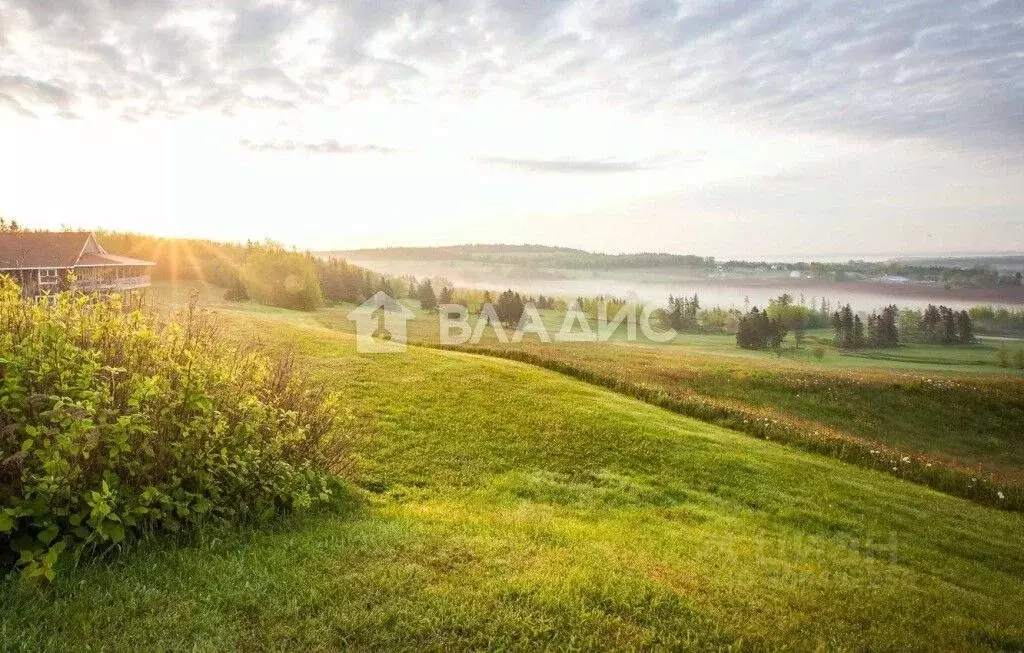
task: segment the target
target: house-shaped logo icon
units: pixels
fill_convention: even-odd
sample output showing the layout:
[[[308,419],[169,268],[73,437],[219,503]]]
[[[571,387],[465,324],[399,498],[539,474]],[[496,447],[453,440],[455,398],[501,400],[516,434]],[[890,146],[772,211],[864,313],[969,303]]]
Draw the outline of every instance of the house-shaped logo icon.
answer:
[[[399,301],[382,291],[378,291],[369,299],[348,314],[348,319],[356,323],[356,344],[358,353],[396,353],[405,351],[407,344],[406,322],[415,317],[415,313],[403,305]]]

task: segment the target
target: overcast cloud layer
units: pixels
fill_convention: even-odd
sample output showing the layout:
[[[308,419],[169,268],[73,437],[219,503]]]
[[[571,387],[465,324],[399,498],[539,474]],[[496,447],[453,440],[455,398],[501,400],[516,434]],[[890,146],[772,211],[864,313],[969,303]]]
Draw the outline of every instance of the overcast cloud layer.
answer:
[[[467,0],[390,2],[154,0],[0,0],[0,212],[40,226],[142,228],[164,233],[239,239],[266,237],[317,248],[464,242],[539,242],[614,251],[659,250],[742,256],[792,252],[1024,250],[1024,6],[1020,0],[796,0],[736,1]]]
[[[288,5],[251,2],[230,3],[110,0],[0,0],[0,102],[24,116],[55,114],[71,119],[100,109],[129,120],[210,110],[232,114],[249,109],[287,110],[314,106],[329,107],[374,97],[410,103],[508,93],[545,104],[590,103],[634,109],[704,107],[721,116],[749,117],[784,126],[853,130],[876,136],[930,136],[972,145],[1020,147],[1024,139],[1024,8],[1018,0],[956,2],[948,0],[803,1],[799,0],[686,2],[655,0],[634,3],[561,0],[534,3],[457,0],[449,2],[305,2]]]

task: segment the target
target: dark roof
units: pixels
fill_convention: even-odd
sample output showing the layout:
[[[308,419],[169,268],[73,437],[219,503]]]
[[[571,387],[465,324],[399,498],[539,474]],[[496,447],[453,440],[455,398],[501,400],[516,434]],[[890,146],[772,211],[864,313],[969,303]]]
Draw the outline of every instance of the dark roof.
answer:
[[[109,255],[100,246],[99,253],[89,253],[83,256],[83,251],[91,236],[91,232],[17,232],[15,233],[0,233],[0,269],[39,268],[66,268],[73,267],[83,258],[89,257],[93,265],[144,265],[150,262]]]
[[[131,266],[154,266],[154,262],[123,256],[104,253],[105,254],[98,254],[90,252],[85,252],[77,262],[77,266],[114,266],[118,265]]]

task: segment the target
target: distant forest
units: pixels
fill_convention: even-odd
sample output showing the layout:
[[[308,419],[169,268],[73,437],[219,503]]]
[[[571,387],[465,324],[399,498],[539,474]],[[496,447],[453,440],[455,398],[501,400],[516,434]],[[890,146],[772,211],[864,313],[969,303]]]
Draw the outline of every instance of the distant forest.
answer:
[[[885,278],[892,282],[904,281],[940,284],[948,288],[995,288],[1021,286],[1024,256],[1000,256],[990,260],[983,257],[874,262],[850,261],[844,263],[747,261],[743,260],[717,261],[716,257],[659,253],[606,254],[569,248],[529,245],[476,244],[438,247],[400,247],[324,252],[320,255],[359,261],[455,261],[480,264],[519,267],[605,271],[628,269],[680,269],[702,274],[783,275],[797,272],[804,277],[838,282],[875,280]]]
[[[574,269],[592,269],[679,267],[713,269],[715,265],[714,257],[657,253],[615,254],[594,253],[578,249],[537,245],[520,245],[478,244],[440,247],[401,247],[323,252],[323,256],[332,256],[365,260],[390,260],[441,261],[454,260],[503,265],[551,267]]]

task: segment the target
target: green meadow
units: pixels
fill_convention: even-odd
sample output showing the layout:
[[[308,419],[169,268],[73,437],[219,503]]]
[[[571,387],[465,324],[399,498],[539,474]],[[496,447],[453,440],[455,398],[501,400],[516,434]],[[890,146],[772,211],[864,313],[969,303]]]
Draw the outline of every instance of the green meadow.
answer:
[[[146,543],[131,551],[81,562],[42,588],[7,579],[0,594],[0,644],[7,650],[250,650],[257,648],[298,650],[649,649],[748,650],[1019,650],[1024,643],[1024,514],[983,505],[886,473],[689,417],[550,369],[491,356],[414,346],[402,355],[359,355],[342,322],[346,307],[306,313],[224,302],[209,289],[199,300],[219,310],[225,337],[294,349],[322,383],[343,393],[342,423],[357,445],[349,492],[334,508],[257,529],[203,529],[178,541]],[[706,384],[716,400],[757,404],[798,420],[823,399],[787,403],[769,390],[751,398],[746,392],[780,374],[821,372],[831,378],[872,378],[878,370],[852,371],[771,356],[727,356],[721,339],[694,353],[685,343],[644,347],[619,344],[551,349],[604,373],[624,361],[635,361],[622,375],[650,371],[647,383]],[[976,431],[1003,436],[986,455],[964,430],[942,428],[943,415],[917,418],[897,427],[871,426],[873,437],[923,437],[929,419],[944,456],[972,455],[1010,473],[1020,462],[1019,399],[1015,376],[955,376],[956,383],[990,383],[1005,412]],[[884,414],[937,411],[933,396],[959,396],[921,387],[912,374],[898,381],[908,388]],[[155,301],[181,305],[189,289],[157,288]],[[840,405],[860,401],[852,389],[818,420],[841,420]],[[867,419],[860,404],[850,407],[852,421]]]

